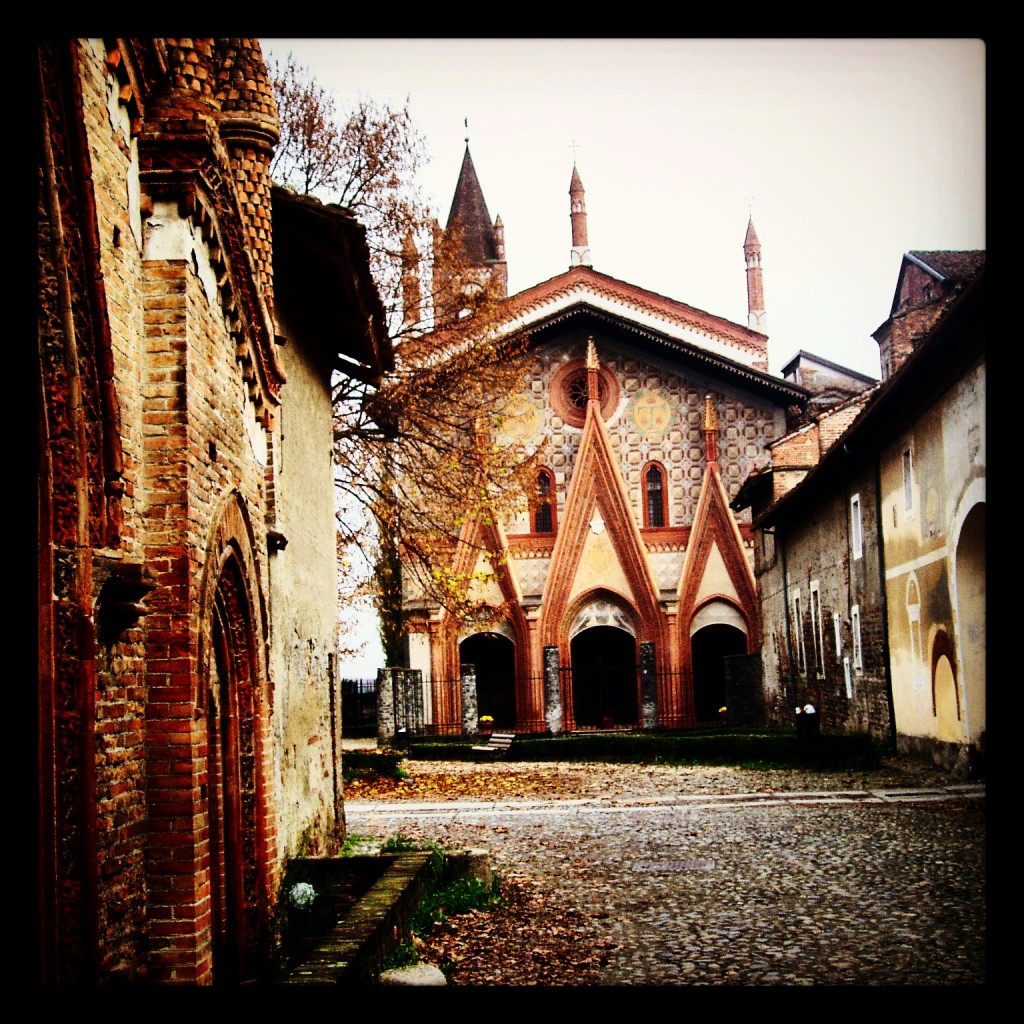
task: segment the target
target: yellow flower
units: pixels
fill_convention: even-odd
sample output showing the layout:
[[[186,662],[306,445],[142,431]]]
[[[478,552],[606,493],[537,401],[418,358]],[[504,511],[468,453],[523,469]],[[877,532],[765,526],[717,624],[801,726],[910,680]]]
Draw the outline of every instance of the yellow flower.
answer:
[[[723,706],[718,709],[720,714],[725,714],[727,710],[727,706]]]

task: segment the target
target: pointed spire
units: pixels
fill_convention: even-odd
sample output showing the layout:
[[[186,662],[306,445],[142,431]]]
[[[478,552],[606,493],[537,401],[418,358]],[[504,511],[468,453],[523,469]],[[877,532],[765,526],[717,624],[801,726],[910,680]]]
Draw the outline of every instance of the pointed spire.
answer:
[[[588,394],[588,403],[600,403],[599,364],[594,341],[592,336],[588,337],[586,361]]]
[[[717,465],[718,459],[717,443],[718,423],[717,414],[711,394],[705,396],[704,420],[703,428],[705,443],[705,455],[708,466]]]
[[[458,181],[446,225],[446,230],[452,229],[457,222],[463,231],[463,242],[467,255],[473,263],[480,263],[496,259],[497,255],[491,220],[467,142]]]
[[[452,230],[457,224],[461,234],[461,240],[466,259],[484,276],[491,279],[495,295],[504,298],[507,294],[507,268],[505,258],[504,227],[499,217],[492,223],[470,152],[467,138],[464,156],[445,230]]]
[[[419,276],[419,254],[414,241],[413,233],[410,229],[405,235],[401,260],[402,270],[401,282],[403,306],[403,327],[408,330],[420,323],[422,312],[421,306],[422,298]]]
[[[761,246],[754,227],[751,213],[749,218],[743,247],[745,256],[748,300],[748,327],[761,333],[766,333],[766,314],[764,301],[761,262]]]
[[[570,199],[570,212],[572,231],[572,244],[570,266],[575,266],[579,265],[592,266],[587,234],[587,220],[584,188],[576,165],[574,161],[569,191]]]

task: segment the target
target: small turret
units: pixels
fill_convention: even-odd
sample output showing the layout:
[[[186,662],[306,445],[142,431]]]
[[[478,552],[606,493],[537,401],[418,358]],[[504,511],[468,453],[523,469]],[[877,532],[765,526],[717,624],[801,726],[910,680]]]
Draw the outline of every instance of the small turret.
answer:
[[[570,212],[572,232],[572,244],[570,266],[592,266],[587,234],[587,220],[584,188],[575,163],[574,164],[569,191],[570,199]]]
[[[764,301],[761,262],[761,247],[751,217],[749,219],[743,248],[745,254],[748,301],[748,325],[750,329],[766,334],[766,315]]]

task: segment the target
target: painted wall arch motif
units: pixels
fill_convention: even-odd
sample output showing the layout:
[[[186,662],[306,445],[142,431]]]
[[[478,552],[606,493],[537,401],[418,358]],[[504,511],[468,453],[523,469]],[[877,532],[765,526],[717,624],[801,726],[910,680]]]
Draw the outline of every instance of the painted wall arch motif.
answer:
[[[637,613],[626,599],[609,591],[597,590],[580,596],[567,610],[565,636],[569,642],[583,630],[599,626],[617,628],[626,632],[635,638],[638,636]]]
[[[722,596],[715,596],[704,601],[691,617],[689,627],[689,633],[691,637],[702,628],[709,625],[728,625],[738,630],[746,637],[750,631],[747,617],[741,607],[731,600]]]
[[[956,525],[950,536],[954,537],[951,579],[951,594],[954,617],[956,647],[959,651],[958,682],[963,692],[961,698],[965,713],[964,729],[970,742],[978,742],[986,729],[986,523],[985,480],[975,480],[965,493],[954,521]]]
[[[963,736],[960,686],[955,652],[948,633],[941,628],[936,634],[932,643],[930,676],[931,682],[932,713],[936,721],[936,731],[939,739],[949,742],[960,742]]]

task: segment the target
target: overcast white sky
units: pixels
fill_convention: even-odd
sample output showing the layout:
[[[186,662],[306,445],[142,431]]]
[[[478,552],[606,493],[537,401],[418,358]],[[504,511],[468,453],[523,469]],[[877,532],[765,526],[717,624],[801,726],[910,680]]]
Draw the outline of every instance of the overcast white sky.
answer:
[[[888,315],[902,254],[911,249],[985,249],[985,46],[975,39],[263,39],[265,56],[283,59],[291,52],[329,89],[342,109],[361,96],[399,106],[407,99],[432,159],[420,182],[442,221],[446,221],[467,137],[491,217],[500,214],[505,227],[510,293],[567,270],[571,243],[568,190],[574,155],[586,192],[590,249],[595,269],[745,325],[747,320],[743,239],[750,210],[761,242],[770,368],[774,373],[802,348],[874,377],[879,374],[877,347],[870,335]]]

